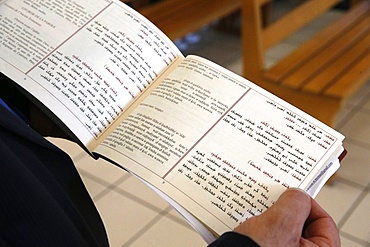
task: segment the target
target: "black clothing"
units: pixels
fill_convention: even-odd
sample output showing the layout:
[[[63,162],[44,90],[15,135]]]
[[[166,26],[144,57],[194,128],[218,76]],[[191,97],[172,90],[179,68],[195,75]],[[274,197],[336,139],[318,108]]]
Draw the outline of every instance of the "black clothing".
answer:
[[[255,243],[252,239],[243,235],[233,232],[227,232],[222,235],[215,241],[208,246],[209,247],[259,247],[259,245]]]
[[[109,246],[103,223],[69,156],[35,132],[26,124],[0,105],[0,242],[0,246]]]

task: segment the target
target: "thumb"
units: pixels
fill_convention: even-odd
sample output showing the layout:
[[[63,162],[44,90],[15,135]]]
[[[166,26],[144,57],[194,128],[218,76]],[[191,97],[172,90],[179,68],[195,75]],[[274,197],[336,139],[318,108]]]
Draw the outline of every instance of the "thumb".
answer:
[[[311,208],[311,199],[304,191],[297,189],[288,189],[281,195],[274,205],[270,207],[267,211],[260,215],[247,220],[247,221],[237,227],[235,231],[249,236],[261,246],[298,246],[306,219],[308,218]]]
[[[259,215],[262,217],[266,217],[273,221],[270,223],[275,223],[279,222],[280,227],[284,226],[290,228],[291,232],[289,233],[291,234],[296,231],[301,235],[303,227],[307,218],[309,217],[311,209],[311,198],[308,194],[303,191],[299,189],[291,188],[293,189],[287,189],[279,198],[274,205],[267,210],[264,215]]]

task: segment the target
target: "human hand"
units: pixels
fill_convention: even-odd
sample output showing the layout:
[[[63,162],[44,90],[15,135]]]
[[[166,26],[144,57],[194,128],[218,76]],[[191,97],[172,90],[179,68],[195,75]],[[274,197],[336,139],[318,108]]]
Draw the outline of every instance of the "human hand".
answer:
[[[340,246],[340,239],[337,227],[330,215],[321,208],[317,202],[304,192],[298,189],[287,189],[280,197],[273,206],[270,207],[267,211],[260,215],[249,219],[237,227],[234,231],[248,236],[262,247],[269,246],[328,246],[333,247]]]

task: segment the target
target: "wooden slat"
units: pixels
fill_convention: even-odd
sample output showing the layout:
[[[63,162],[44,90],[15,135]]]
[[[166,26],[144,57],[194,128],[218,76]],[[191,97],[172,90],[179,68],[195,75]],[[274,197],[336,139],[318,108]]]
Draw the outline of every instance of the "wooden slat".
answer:
[[[260,83],[259,78],[263,75],[264,63],[264,49],[262,46],[262,41],[261,29],[263,25],[262,20],[263,20],[262,15],[258,0],[243,0],[242,11],[242,16],[241,20],[242,24],[242,45],[243,67],[243,73],[246,78],[255,82],[256,83]]]
[[[147,5],[143,8],[140,8],[139,11],[144,14],[149,15],[153,17],[157,17],[156,16],[151,14],[155,13],[164,13],[167,11],[172,11],[172,8],[178,6],[180,6],[181,4],[185,4],[189,3],[186,1],[172,0],[173,1],[166,0],[162,0],[156,3],[152,3]]]
[[[358,90],[361,85],[370,77],[370,52],[367,52],[360,61],[353,66],[340,80],[330,87],[325,91],[325,95],[336,97],[347,98],[357,90]]]
[[[258,5],[261,6],[265,5],[271,2],[273,0],[258,0]]]
[[[362,39],[366,33],[370,23],[370,15],[368,15],[364,18],[357,24],[350,29],[345,32],[341,32],[339,37],[331,42],[327,47],[323,47],[309,60],[299,68],[296,69],[293,73],[283,80],[281,84],[287,86],[292,87],[298,89],[302,88],[308,81],[321,71],[326,69],[330,64],[341,56],[349,49]]]
[[[181,37],[190,32],[193,32],[208,24],[229,14],[241,7],[241,0],[201,0],[165,0],[158,3],[139,10],[140,14],[141,13],[149,19],[167,35],[173,40]]]
[[[351,67],[359,61],[364,54],[370,51],[370,22],[369,20],[368,30],[366,36],[362,37],[360,41],[348,50],[338,59],[334,61],[326,68],[319,73],[306,84],[302,90],[311,92],[317,94],[326,94],[326,88],[330,87],[339,82],[341,77],[345,75]],[[341,93],[345,93],[344,89]]]
[[[319,51],[320,51],[319,47],[328,46],[326,45],[339,37],[340,33],[346,30],[351,28],[357,20],[357,19],[367,15],[367,10],[370,6],[369,1],[363,1],[363,3],[359,4],[349,12],[339,19],[324,29],[309,40],[288,56],[279,61],[278,63],[266,72],[265,77],[273,82],[281,83],[279,82],[290,73],[295,70],[304,63],[311,59],[310,54],[315,55]]]
[[[164,0],[157,3],[150,4],[143,8],[139,8],[138,11],[149,19],[154,22],[158,22],[160,23],[170,17],[171,19],[175,17],[171,16],[175,12],[179,12],[177,13],[181,15],[181,14],[180,10],[189,8],[192,4],[192,1],[187,1],[171,0],[173,1],[168,0]]]
[[[264,48],[267,49],[281,41],[286,37],[293,33],[335,5],[340,0],[330,0],[326,1],[320,0],[309,0],[311,1],[306,1],[292,11],[285,15],[281,18],[267,27],[263,34]]]

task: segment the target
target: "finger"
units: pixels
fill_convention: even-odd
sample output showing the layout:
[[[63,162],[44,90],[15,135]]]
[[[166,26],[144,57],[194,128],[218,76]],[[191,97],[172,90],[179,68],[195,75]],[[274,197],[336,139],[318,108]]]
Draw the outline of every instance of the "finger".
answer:
[[[311,202],[311,212],[307,219],[305,228],[303,233],[303,237],[310,241],[315,243],[321,246],[340,246],[340,239],[337,226],[332,218],[316,201],[312,199]]]
[[[285,191],[279,198],[274,205],[270,207],[271,208],[265,212],[269,215],[273,215],[281,219],[275,219],[277,220],[290,222],[289,225],[294,224],[294,228],[297,230],[302,229],[305,222],[308,217],[309,217],[311,209],[311,200],[310,196],[303,191],[299,189],[292,188]]]
[[[306,220],[310,213],[311,205],[311,198],[303,191],[296,189],[288,189],[281,195],[274,205],[270,207],[267,211],[260,215],[252,218],[248,220],[236,228],[235,231],[249,236],[259,244],[262,246],[290,246],[297,245],[300,241],[303,227]]]

